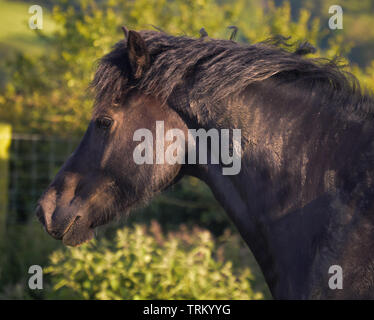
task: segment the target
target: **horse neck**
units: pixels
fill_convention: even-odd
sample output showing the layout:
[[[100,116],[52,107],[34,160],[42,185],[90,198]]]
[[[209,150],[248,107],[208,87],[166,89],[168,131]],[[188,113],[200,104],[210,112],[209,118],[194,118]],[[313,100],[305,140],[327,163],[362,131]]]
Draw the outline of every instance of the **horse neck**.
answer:
[[[344,181],[334,181],[345,169],[344,165],[338,167],[334,163],[342,163],[341,156],[345,157],[346,168],[351,169],[359,151],[363,149],[366,141],[360,140],[363,128],[362,124],[350,124],[350,129],[341,130],[344,120],[334,127],[333,124],[339,115],[322,109],[322,104],[300,104],[301,97],[288,95],[291,88],[284,88],[279,91],[261,84],[250,88],[240,98],[230,100],[225,112],[221,110],[219,119],[228,119],[229,122],[215,121],[216,116],[212,107],[203,113],[211,115],[200,126],[222,128],[241,128],[243,144],[242,171],[236,176],[223,176],[219,165],[200,166],[195,175],[199,177],[209,185],[217,199],[225,209],[252,251],[262,270],[273,296],[277,298],[308,298],[317,291],[322,293],[320,287],[328,283],[328,264],[340,261],[338,243],[342,242],[343,236],[329,236],[328,227],[341,226],[346,211],[343,207],[332,209],[334,203],[342,201],[336,191],[340,186],[344,189]],[[316,279],[317,274],[321,276],[325,284]],[[205,119],[198,114],[195,119]],[[337,227],[341,233],[346,229]],[[323,254],[324,248],[331,248]],[[337,132],[340,136],[336,140]]]
[[[216,199],[223,207],[237,228],[242,237],[251,250],[260,266],[270,290],[274,298],[298,298],[307,296],[307,290],[306,286],[309,266],[313,265],[313,257],[306,254],[309,250],[310,243],[322,228],[323,224],[326,220],[321,211],[317,211],[318,215],[317,220],[309,224],[310,221],[294,219],[294,216],[277,221],[271,217],[271,212],[265,210],[266,205],[261,198],[249,197],[242,190],[252,190],[252,180],[242,173],[235,177],[231,176],[224,176],[219,166],[208,165],[200,168],[199,172],[196,176],[203,180],[211,189]],[[307,236],[305,228],[308,224],[312,227]],[[308,213],[308,219],[312,221],[312,215]],[[257,202],[255,206],[250,202]]]

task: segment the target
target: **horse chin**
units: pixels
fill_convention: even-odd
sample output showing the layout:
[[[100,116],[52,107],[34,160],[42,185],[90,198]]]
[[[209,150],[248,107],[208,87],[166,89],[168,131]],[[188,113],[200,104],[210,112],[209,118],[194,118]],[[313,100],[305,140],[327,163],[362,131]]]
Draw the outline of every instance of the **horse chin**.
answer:
[[[90,241],[93,238],[94,234],[94,229],[89,227],[82,221],[76,221],[67,231],[63,236],[62,240],[63,244],[69,246],[73,246],[73,247],[81,245],[86,242]]]

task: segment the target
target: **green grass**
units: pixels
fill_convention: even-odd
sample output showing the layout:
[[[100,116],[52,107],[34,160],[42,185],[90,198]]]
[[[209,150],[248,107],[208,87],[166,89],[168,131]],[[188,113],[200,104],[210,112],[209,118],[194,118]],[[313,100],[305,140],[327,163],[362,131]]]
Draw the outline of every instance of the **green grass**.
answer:
[[[40,54],[45,48],[45,44],[37,35],[36,30],[29,29],[28,21],[32,15],[28,13],[29,7],[33,4],[23,2],[4,0],[0,0],[0,19],[1,23],[0,34],[0,52],[4,54],[8,54],[14,50],[26,52],[32,54]],[[47,34],[54,30],[55,26],[46,8],[43,7],[43,31]]]

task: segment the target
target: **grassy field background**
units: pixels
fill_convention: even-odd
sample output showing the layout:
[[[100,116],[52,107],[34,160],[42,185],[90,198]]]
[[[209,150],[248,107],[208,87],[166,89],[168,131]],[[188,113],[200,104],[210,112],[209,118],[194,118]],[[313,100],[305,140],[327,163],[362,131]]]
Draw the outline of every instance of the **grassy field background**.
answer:
[[[37,31],[29,28],[29,20],[32,15],[28,12],[29,8],[32,4],[22,2],[14,1],[0,0],[0,19],[2,26],[0,29],[0,55],[2,56],[12,54],[16,50],[27,52],[33,54],[37,54],[46,49],[46,44],[44,41],[37,37]],[[43,32],[48,33],[52,32],[54,30],[55,26],[50,16],[50,14],[44,6],[43,9]]]

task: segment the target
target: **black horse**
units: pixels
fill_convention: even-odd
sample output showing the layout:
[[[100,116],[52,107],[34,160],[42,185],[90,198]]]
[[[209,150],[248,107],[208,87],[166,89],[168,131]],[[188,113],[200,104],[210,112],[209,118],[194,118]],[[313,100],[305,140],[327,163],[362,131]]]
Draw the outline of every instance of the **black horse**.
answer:
[[[374,298],[374,143],[373,98],[361,90],[356,80],[333,61],[305,58],[310,48],[306,43],[293,52],[272,42],[243,45],[233,41],[204,38],[175,37],[162,32],[146,31],[137,32],[125,29],[126,39],[118,43],[110,53],[102,58],[93,82],[96,98],[92,119],[81,143],[64,165],[39,201],[37,215],[51,235],[69,245],[78,245],[92,238],[94,227],[107,223],[118,214],[144,203],[157,193],[187,175],[198,177],[208,185],[237,227],[258,261],[275,299]],[[226,164],[135,164],[132,154],[138,143],[133,140],[134,132],[143,127],[155,134],[157,120],[164,121],[165,130],[176,127],[186,134],[189,129],[241,129],[241,171],[235,175],[224,175],[221,170]],[[329,285],[331,266],[341,266],[343,287],[336,288]]]

